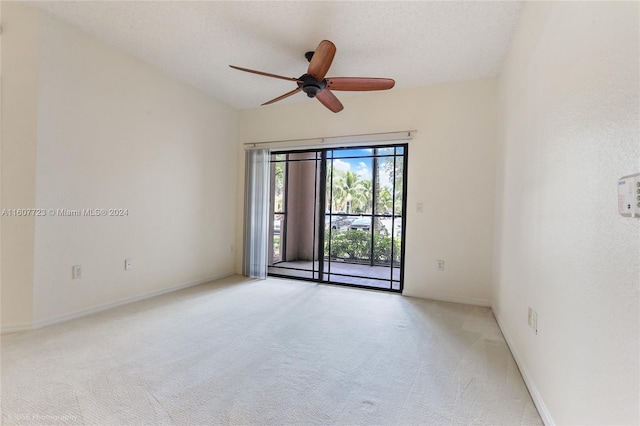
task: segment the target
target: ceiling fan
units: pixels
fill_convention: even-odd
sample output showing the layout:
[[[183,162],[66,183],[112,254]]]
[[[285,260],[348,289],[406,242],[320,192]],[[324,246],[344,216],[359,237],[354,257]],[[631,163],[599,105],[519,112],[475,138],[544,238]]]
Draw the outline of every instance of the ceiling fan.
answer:
[[[271,104],[303,91],[311,98],[315,97],[326,107],[336,114],[343,109],[343,105],[333,93],[332,90],[343,91],[367,91],[391,89],[396,83],[393,79],[382,78],[338,77],[324,78],[331,65],[336,51],[335,45],[331,41],[322,40],[314,52],[307,52],[305,56],[309,62],[307,73],[297,78],[287,77],[230,65],[231,68],[247,72],[296,82],[299,87],[285,94],[261,104],[262,106]]]

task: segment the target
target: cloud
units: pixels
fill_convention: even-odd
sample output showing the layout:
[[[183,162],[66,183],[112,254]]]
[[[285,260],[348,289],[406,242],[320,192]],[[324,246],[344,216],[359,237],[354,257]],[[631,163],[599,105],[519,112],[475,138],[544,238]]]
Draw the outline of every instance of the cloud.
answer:
[[[355,172],[361,179],[365,179],[367,180],[371,179],[372,175],[371,176],[371,171],[368,167],[368,165],[364,162],[359,162],[355,171]]]
[[[350,163],[344,161],[339,159],[335,159],[334,161],[333,159],[333,166],[335,170],[339,170],[345,172],[350,171],[351,165]]]

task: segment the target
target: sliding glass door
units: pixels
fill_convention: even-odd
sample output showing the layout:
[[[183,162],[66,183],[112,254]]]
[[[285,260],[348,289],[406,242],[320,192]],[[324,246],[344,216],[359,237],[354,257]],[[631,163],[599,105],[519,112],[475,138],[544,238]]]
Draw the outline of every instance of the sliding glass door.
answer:
[[[403,213],[404,209],[404,171],[406,147],[401,146],[334,150],[327,152],[327,209],[328,223],[324,247],[326,280],[332,282],[395,290],[401,291]]]
[[[270,236],[269,274],[325,282],[397,291],[402,291],[403,274],[405,185],[407,144],[384,146],[272,153],[271,160],[272,185],[271,190],[272,221]]]
[[[318,241],[322,227],[322,217],[318,212],[322,197],[320,196],[323,188],[321,176],[323,162],[321,150],[300,152],[272,153],[271,160],[271,216],[272,220],[270,241],[269,274],[316,280],[320,279],[319,269],[322,254],[318,249]]]

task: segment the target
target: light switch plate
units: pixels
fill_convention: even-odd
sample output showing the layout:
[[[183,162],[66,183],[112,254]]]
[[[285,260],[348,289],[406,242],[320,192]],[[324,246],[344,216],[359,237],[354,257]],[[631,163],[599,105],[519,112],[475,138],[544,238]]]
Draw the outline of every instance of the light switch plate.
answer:
[[[72,279],[78,279],[82,278],[82,269],[81,265],[75,265],[73,266],[72,267]]]

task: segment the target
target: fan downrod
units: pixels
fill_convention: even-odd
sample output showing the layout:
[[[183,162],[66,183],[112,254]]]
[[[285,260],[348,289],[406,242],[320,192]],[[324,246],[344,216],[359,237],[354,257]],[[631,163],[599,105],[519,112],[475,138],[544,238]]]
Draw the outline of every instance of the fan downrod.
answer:
[[[311,60],[315,52],[313,51],[309,51],[304,54],[306,55],[304,55],[308,62],[311,62]]]

